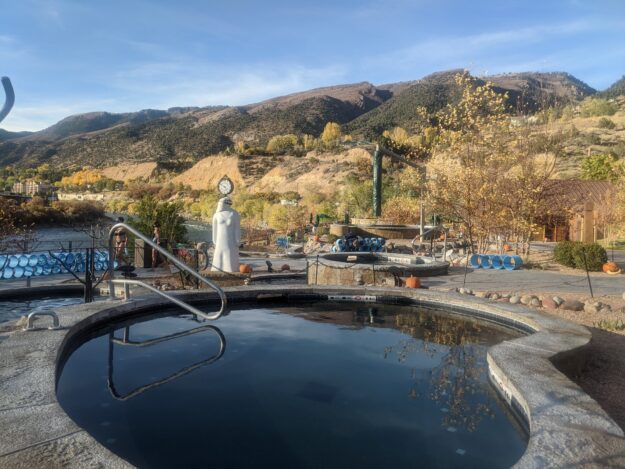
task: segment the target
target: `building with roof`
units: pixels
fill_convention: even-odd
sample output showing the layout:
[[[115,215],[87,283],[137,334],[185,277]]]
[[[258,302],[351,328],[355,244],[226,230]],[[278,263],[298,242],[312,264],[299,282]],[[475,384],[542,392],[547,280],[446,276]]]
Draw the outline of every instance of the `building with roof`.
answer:
[[[608,207],[615,188],[611,182],[605,181],[559,180],[552,180],[545,190],[545,211],[539,221],[539,228],[534,232],[533,240],[560,242],[565,240],[589,242],[593,242],[604,238],[605,227],[601,221],[602,211]]]

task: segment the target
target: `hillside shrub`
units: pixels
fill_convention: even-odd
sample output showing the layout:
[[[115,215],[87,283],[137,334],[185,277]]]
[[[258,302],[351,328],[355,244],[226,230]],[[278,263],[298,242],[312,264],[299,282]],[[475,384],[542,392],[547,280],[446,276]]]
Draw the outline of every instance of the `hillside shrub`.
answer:
[[[605,116],[611,116],[615,114],[618,110],[618,105],[615,103],[606,99],[598,98],[586,98],[582,104],[581,109],[581,113],[582,117]]]
[[[554,258],[559,264],[578,269],[585,270],[584,253],[586,258],[586,262],[589,271],[601,271],[602,264],[607,262],[607,252],[603,247],[595,243],[589,244],[581,242],[564,241],[557,244],[554,250]]]
[[[598,122],[597,126],[600,128],[609,129],[613,129],[617,126],[616,125],[612,120],[606,117],[602,117]]]

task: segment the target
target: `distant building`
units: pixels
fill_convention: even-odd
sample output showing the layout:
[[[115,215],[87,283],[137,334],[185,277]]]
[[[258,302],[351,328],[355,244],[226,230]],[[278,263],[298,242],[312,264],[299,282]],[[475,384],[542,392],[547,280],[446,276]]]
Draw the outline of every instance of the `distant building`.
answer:
[[[30,180],[23,182],[17,182],[13,184],[12,188],[12,192],[19,194],[23,194],[28,196],[39,195],[47,195],[53,193],[56,189],[56,187],[50,184],[37,182]]]
[[[547,202],[548,211],[540,217],[538,230],[533,234],[533,240],[540,241],[552,241],[557,242],[567,240],[575,241],[592,242],[603,239],[605,226],[600,222],[601,210],[607,207],[611,193],[615,190],[613,184],[607,181],[557,180],[553,180],[547,187],[545,195]]]

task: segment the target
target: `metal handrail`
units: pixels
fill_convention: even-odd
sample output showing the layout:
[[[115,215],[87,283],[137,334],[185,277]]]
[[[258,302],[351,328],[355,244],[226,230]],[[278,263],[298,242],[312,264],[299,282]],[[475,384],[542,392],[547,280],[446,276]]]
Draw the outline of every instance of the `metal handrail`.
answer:
[[[113,284],[133,285],[137,285],[147,289],[157,294],[191,313],[209,320],[219,319],[225,309],[222,302],[222,307],[219,312],[214,315],[210,315],[166,293],[147,283],[134,279],[112,279]],[[125,299],[128,299],[127,295]]]
[[[218,319],[224,313],[227,303],[227,298],[224,291],[217,285],[210,281],[188,266],[180,261],[174,256],[166,250],[159,246],[144,235],[132,227],[124,223],[117,223],[110,228],[108,245],[109,249],[108,269],[110,298],[115,299],[114,283],[133,284],[139,285],[152,291],[166,298],[177,305],[193,313],[210,320]],[[117,229],[123,228],[142,240],[174,264],[178,268],[189,273],[203,283],[217,292],[221,301],[221,306],[218,312],[213,315],[209,315],[161,291],[146,283],[136,280],[123,279],[117,280],[114,279],[114,263],[115,259],[113,242],[113,238]]]
[[[421,234],[421,233],[413,238],[411,242],[411,245],[413,249],[413,252],[416,252],[417,250],[415,246],[415,241],[419,238],[419,242],[422,243],[424,242],[424,237],[431,233],[435,231],[442,231],[444,234],[444,242],[442,258],[443,261],[446,261],[447,241],[447,229],[441,225],[437,225]],[[431,251],[431,255],[434,260],[435,258],[434,251]]]
[[[54,311],[41,310],[37,311],[37,310],[30,313],[27,318],[27,323],[23,330],[28,331],[35,330],[33,323],[35,317],[40,316],[48,316],[52,317],[53,321],[53,325],[48,327],[49,330],[56,330],[61,328],[58,316]]]

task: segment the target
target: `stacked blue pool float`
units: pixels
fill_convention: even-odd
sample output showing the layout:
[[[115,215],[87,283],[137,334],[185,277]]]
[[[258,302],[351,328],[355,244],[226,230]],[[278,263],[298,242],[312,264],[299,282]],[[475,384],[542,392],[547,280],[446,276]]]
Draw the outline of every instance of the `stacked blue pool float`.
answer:
[[[0,255],[0,279],[7,279],[27,277],[53,275],[70,271],[78,273],[85,271],[85,257],[82,253],[62,252],[58,252],[51,255],[48,253],[37,253],[8,255]],[[96,271],[102,271],[108,269],[108,260],[109,256],[107,251],[96,251],[94,257],[94,266]],[[117,267],[117,261],[115,261],[115,267]]]
[[[521,256],[511,255],[498,255],[472,254],[469,259],[469,267],[476,269],[493,269],[500,270],[504,269],[510,271],[520,269],[523,263]]]
[[[344,236],[344,237],[337,239],[335,243],[332,247],[332,252],[381,252],[385,244],[385,239],[380,237],[364,237],[356,236],[350,237]]]

